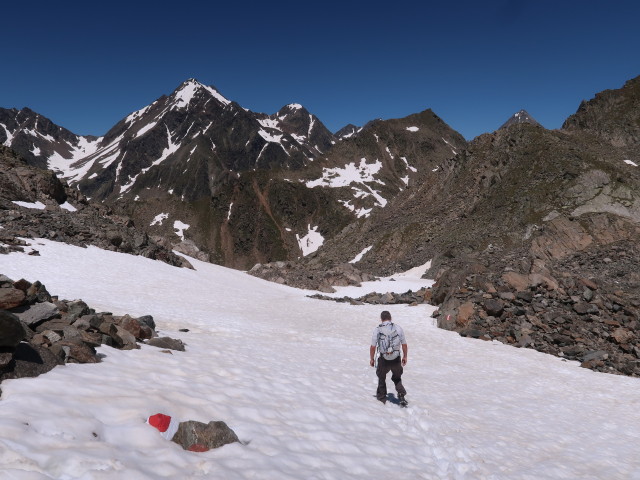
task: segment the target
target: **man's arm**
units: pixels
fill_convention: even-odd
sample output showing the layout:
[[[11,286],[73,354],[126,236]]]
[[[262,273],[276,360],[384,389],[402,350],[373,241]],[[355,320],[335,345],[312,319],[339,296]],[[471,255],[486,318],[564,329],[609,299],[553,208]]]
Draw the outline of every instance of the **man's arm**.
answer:
[[[404,344],[402,344],[402,349],[403,353],[402,364],[403,366],[406,365],[407,361],[408,347],[406,343]]]
[[[374,346],[370,346],[370,366],[372,366],[373,367],[375,363],[375,359],[374,359],[376,347]]]

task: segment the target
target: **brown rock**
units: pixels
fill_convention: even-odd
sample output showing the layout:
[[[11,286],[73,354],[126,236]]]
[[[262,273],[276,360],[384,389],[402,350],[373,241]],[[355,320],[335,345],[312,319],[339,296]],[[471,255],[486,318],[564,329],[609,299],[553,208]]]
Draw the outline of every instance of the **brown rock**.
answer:
[[[611,335],[618,344],[626,344],[632,341],[635,337],[634,333],[625,328],[617,328]]]
[[[533,287],[544,286],[548,290],[557,290],[559,286],[558,282],[550,276],[538,273],[534,273],[529,276],[529,286]]]
[[[19,306],[23,304],[26,296],[24,291],[14,288],[0,288],[0,310],[6,310],[14,308]]]
[[[516,272],[511,271],[503,274],[501,279],[514,290],[517,291],[523,291],[529,288],[529,279],[528,275],[520,274]]]
[[[475,308],[475,304],[471,302],[467,302],[463,304],[458,308],[458,313],[456,317],[456,324],[462,327],[466,326],[469,322],[471,317],[474,312]]]
[[[142,324],[138,319],[126,315],[119,320],[119,325],[133,335],[137,339],[147,339],[152,337],[152,332],[150,328],[146,325]]]
[[[579,281],[585,286],[591,290],[596,290],[598,289],[598,285],[594,282],[588,279],[584,278],[580,278]]]

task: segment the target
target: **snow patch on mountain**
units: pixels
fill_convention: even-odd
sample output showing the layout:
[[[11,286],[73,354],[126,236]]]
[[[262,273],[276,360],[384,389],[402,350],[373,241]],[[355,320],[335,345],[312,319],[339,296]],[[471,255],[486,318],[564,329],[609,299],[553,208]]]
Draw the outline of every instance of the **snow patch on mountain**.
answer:
[[[34,209],[43,210],[47,207],[44,204],[39,201],[33,202],[16,201],[12,201],[12,203],[27,208]]]
[[[383,183],[373,177],[382,169],[383,165],[379,160],[369,164],[365,158],[361,158],[359,166],[352,162],[342,167],[328,168],[324,168],[322,178],[307,182],[306,185],[309,189],[319,186],[323,186],[333,188],[348,186],[353,183],[376,182]]]
[[[184,235],[184,231],[190,227],[190,225],[182,222],[179,220],[175,220],[173,226],[174,230],[177,235],[184,241],[185,239]]]
[[[150,224],[150,226],[158,225],[162,225],[163,221],[167,219],[170,215],[167,213],[161,213],[157,215],[156,215]]]
[[[134,138],[137,138],[143,135],[147,132],[153,128],[157,125],[157,122],[152,122],[148,124],[140,129],[136,134]]]
[[[272,143],[281,143],[281,142],[283,135],[271,134],[263,129],[260,129],[258,132],[261,137],[266,141]]]
[[[299,246],[304,257],[316,251],[321,247],[324,242],[324,238],[317,230],[318,226],[311,227],[309,223],[307,234],[301,237],[296,233],[296,238]]]
[[[407,127],[406,130],[411,132],[415,132],[419,131],[419,128],[415,126],[409,126],[411,127]]]
[[[347,263],[356,263],[360,261],[366,253],[370,251],[371,250],[373,246],[369,246],[365,248],[351,260]]]
[[[453,145],[443,137],[441,137],[444,142],[451,148],[453,154],[455,155],[459,154],[458,153]]]
[[[133,112],[125,118],[125,123],[130,124],[134,122],[137,119],[143,116],[155,103],[154,101],[153,103],[147,106],[146,106],[139,110]]]
[[[634,162],[631,160],[627,159],[623,161],[625,162],[624,163],[631,165],[635,167],[639,166]]]
[[[202,84],[194,79],[189,79],[174,93],[175,102],[172,108],[176,108],[180,109],[187,108],[193,98],[199,91],[203,90],[207,92],[219,102],[225,106],[228,106],[231,102],[219,93],[216,89]]]
[[[7,138],[3,144],[4,145],[10,147],[13,140],[14,136],[8,129],[4,124],[0,124],[1,128],[2,126],[4,130]]]
[[[416,168],[410,165],[406,157],[400,157],[403,161],[408,169],[415,173],[418,171]]]
[[[68,211],[73,212],[77,211],[77,208],[72,205],[67,201],[60,205],[60,209],[61,208]]]

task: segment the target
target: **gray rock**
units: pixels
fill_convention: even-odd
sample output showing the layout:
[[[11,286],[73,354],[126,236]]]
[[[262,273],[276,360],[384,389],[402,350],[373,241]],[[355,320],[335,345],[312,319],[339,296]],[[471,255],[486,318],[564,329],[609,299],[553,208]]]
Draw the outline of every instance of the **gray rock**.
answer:
[[[13,349],[10,350],[12,351],[5,351],[6,349],[4,348],[0,348],[0,370],[4,369],[13,359]]]
[[[66,319],[53,318],[53,319],[40,323],[35,329],[36,333],[41,333],[47,330],[52,330],[57,332],[62,335],[65,327],[70,326],[71,322]]]
[[[56,332],[52,330],[47,330],[43,332],[42,331],[42,335],[46,340],[47,338],[48,342],[52,344],[61,341],[63,337],[59,334]]]
[[[583,362],[587,362],[595,360],[604,360],[608,358],[608,353],[604,351],[600,350],[596,351],[592,351],[586,354],[583,359]]]
[[[68,303],[68,311],[69,315],[73,316],[76,318],[78,318],[85,315],[89,315],[91,313],[89,308],[86,303],[80,300],[79,300]]]
[[[59,313],[58,307],[54,304],[49,302],[43,302],[14,310],[14,313],[26,324],[31,327],[43,321],[51,319]]]
[[[16,347],[26,336],[26,330],[19,318],[15,315],[9,312],[0,309],[0,347]]]
[[[205,451],[211,449],[217,448],[230,443],[239,442],[237,435],[228,426],[224,421],[212,421],[207,424],[196,421],[186,421],[179,424],[176,434],[173,436],[172,441],[182,446],[184,450],[197,451]]]
[[[145,316],[138,317],[138,321],[146,325],[152,329],[154,330],[156,329],[156,325],[154,320],[152,316],[150,315],[143,315]]]
[[[583,292],[583,298],[586,302],[590,302],[593,298],[594,297],[594,293],[591,289],[587,288],[585,288]]]
[[[0,380],[30,377],[35,377],[52,370],[55,366],[63,364],[63,361],[54,355],[49,349],[42,346],[34,346],[23,342],[17,346],[13,356],[14,363],[8,371],[4,371],[0,376]]]
[[[181,340],[177,339],[173,339],[169,337],[158,337],[147,340],[147,344],[158,348],[168,349],[180,351],[185,351],[185,345]]]
[[[502,301],[495,299],[489,299],[484,301],[484,308],[487,314],[495,317],[499,317],[503,313],[504,309],[504,304]]]

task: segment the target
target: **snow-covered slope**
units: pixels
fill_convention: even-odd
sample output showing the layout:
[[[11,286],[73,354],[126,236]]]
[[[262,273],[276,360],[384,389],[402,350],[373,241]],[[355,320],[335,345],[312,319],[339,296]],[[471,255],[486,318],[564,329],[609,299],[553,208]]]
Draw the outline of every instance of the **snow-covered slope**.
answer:
[[[640,384],[637,379],[596,373],[528,349],[515,349],[501,344],[468,339],[434,327],[430,307],[389,306],[394,320],[404,328],[409,343],[409,361],[403,378],[411,404],[407,410],[375,401],[376,376],[368,364],[368,342],[382,308],[374,306],[353,306],[305,298],[305,292],[251,278],[244,273],[192,260],[195,270],[179,269],[138,257],[38,240],[39,257],[16,253],[0,257],[0,274],[42,281],[50,292],[69,299],[82,298],[95,308],[136,315],[153,314],[160,332],[183,339],[188,351],[169,355],[149,346],[137,351],[120,351],[101,346],[104,362],[96,365],[67,365],[35,379],[10,380],[3,383],[0,413],[0,462],[4,479],[119,479],[123,478],[326,479],[416,478],[429,479],[639,479],[640,460],[636,454],[639,428]],[[190,453],[165,440],[144,422],[148,415],[164,412],[182,420],[224,420],[247,445],[234,444],[204,453]]]

